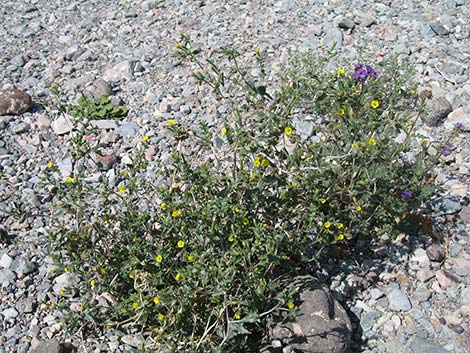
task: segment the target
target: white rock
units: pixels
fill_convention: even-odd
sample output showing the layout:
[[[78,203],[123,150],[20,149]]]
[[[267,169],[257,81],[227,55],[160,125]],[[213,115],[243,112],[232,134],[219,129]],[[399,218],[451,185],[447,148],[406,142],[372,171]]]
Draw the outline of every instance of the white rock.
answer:
[[[9,268],[13,259],[7,254],[3,254],[0,259],[0,267],[7,268]]]
[[[73,128],[72,118],[70,116],[66,115],[60,115],[57,119],[52,122],[51,127],[54,133],[58,135],[62,135],[67,133],[71,131]]]
[[[106,119],[102,120],[91,120],[89,124],[100,129],[114,129],[118,127],[118,125],[116,121],[114,120],[108,120]]]
[[[56,163],[58,164],[58,168],[63,178],[69,177],[72,174],[73,170],[72,158],[66,158]]]
[[[112,68],[106,70],[103,75],[102,79],[108,82],[115,82],[125,80],[131,80],[134,75],[133,67],[134,65],[132,61],[127,60],[113,66]]]
[[[67,272],[60,275],[54,279],[54,283],[61,284],[72,287],[73,286],[78,286],[80,282],[80,277],[76,274],[68,272]]]
[[[14,308],[7,308],[1,312],[4,317],[9,318],[15,318],[19,315],[18,311]]]

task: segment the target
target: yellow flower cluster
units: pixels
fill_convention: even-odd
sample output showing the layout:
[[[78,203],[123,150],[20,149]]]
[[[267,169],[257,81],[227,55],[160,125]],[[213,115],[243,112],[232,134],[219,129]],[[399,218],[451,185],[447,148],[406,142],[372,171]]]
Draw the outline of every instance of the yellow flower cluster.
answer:
[[[174,210],[172,213],[172,217],[175,218],[180,217],[182,214],[182,210],[180,209],[176,209],[178,210]]]

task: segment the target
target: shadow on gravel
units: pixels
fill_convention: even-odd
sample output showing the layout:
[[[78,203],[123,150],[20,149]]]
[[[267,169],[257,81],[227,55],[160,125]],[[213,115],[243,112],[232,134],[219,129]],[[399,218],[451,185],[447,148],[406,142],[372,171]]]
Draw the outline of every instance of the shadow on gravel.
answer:
[[[361,311],[350,305],[358,299],[365,300],[362,294],[377,285],[381,278],[381,274],[394,272],[394,268],[400,266],[406,274],[409,270],[409,260],[417,248],[425,248],[432,243],[440,242],[435,236],[443,230],[432,229],[431,222],[419,216],[412,216],[401,223],[399,229],[401,233],[394,239],[379,239],[373,243],[359,240],[353,244],[339,248],[326,248],[318,263],[322,266],[310,269],[311,273],[323,284],[329,287],[336,298],[348,313],[353,329],[350,353],[361,352],[367,349],[367,339],[364,335],[364,331],[361,325]],[[411,285],[411,279],[405,276],[392,276],[391,281],[399,282],[401,286]]]

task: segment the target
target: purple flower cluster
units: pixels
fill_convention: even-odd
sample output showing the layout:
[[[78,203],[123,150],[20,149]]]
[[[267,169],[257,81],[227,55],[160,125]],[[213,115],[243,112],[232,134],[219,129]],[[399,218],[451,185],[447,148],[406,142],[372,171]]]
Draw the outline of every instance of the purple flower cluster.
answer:
[[[401,195],[402,200],[405,200],[403,201],[409,200],[412,196],[412,192],[410,190],[406,190],[402,192]]]
[[[455,148],[453,144],[449,144],[448,146],[444,146],[441,153],[442,153],[443,156],[449,156],[451,153],[451,149]]]
[[[363,63],[358,63],[354,64],[354,69],[353,78],[357,80],[361,80],[363,81],[367,79],[369,77],[378,78],[378,74],[371,66],[362,64]]]
[[[463,132],[465,131],[465,127],[461,122],[457,122],[456,124],[455,122],[455,128]]]

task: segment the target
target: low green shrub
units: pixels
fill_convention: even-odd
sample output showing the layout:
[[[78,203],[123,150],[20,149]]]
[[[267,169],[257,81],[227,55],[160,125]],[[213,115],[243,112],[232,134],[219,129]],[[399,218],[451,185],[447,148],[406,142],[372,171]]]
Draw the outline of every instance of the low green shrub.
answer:
[[[97,171],[89,155],[93,148],[84,137],[94,132],[82,121],[82,128],[73,130],[74,141],[80,141],[80,148],[74,148],[74,174],[63,180],[53,162],[48,165],[46,177],[56,198],[55,220],[50,233],[57,270],[78,273],[84,280],[78,299],[81,306],[72,306],[66,292],[53,304],[64,310],[69,325],[86,323],[138,327],[150,334],[152,351],[243,352],[255,340],[262,341],[267,319],[274,315],[295,316],[295,290],[289,293],[279,279],[284,275],[293,275],[319,258],[316,251],[327,245],[347,248],[358,239],[373,241],[378,234],[393,234],[399,218],[406,212],[418,209],[433,192],[432,167],[441,156],[429,154],[429,144],[415,136],[414,128],[426,98],[418,96],[410,65],[394,59],[371,66],[360,64],[332,68],[334,49],[319,59],[310,53],[295,57],[283,71],[278,89],[267,87],[264,78],[265,54],[257,50],[252,55],[261,75],[256,78],[249,76],[250,68],[241,67],[236,49],[222,48],[203,58],[201,51],[192,47],[187,36],[177,46],[178,54],[192,65],[195,81],[209,84],[230,109],[219,126],[211,127],[203,123],[193,129],[174,119],[168,120],[167,131],[177,143],[169,163],[150,164],[144,157],[145,150],[154,143],[152,137],[143,135],[130,164],[115,166],[115,178],[104,174],[100,182],[91,182],[86,178]],[[205,151],[199,161],[183,151],[198,149]]]

